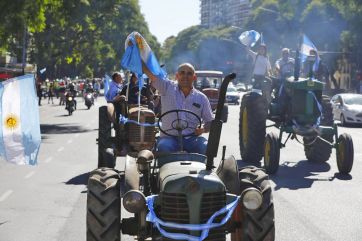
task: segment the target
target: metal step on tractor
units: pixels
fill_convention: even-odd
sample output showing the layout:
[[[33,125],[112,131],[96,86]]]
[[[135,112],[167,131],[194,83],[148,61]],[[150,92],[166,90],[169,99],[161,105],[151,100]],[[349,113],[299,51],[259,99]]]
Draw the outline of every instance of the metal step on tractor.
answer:
[[[274,210],[272,191],[268,176],[262,169],[251,166],[240,168],[233,155],[225,159],[225,146],[218,167],[214,168],[214,160],[217,156],[223,122],[222,113],[227,87],[230,81],[235,78],[235,74],[229,74],[223,81],[220,90],[218,105],[209,136],[206,155],[184,152],[180,143],[180,151],[173,153],[158,153],[155,147],[156,140],[155,123],[160,131],[171,136],[169,130],[162,129],[161,123],[164,116],[172,115],[176,118],[173,127],[182,143],[182,131],[188,127],[187,122],[196,118],[201,126],[201,120],[194,114],[187,110],[173,110],[165,113],[156,120],[152,110],[142,107],[127,107],[127,103],[122,107],[126,118],[130,120],[136,120],[139,112],[139,123],[132,121],[119,124],[111,122],[107,117],[104,107],[100,107],[99,146],[99,157],[98,168],[91,172],[88,182],[87,207],[87,241],[118,241],[124,239],[128,235],[138,240],[226,240],[226,235],[231,234],[231,240],[257,240],[270,241],[275,239]],[[129,146],[124,171],[120,171],[114,168],[117,151],[113,151],[120,142]],[[111,128],[116,128],[115,136],[111,136]],[[125,217],[125,211],[131,213],[131,217]]]
[[[323,83],[313,78],[312,74],[307,78],[299,78],[299,72],[300,68],[299,63],[299,52],[296,51],[296,62],[294,71],[294,75],[283,80],[272,77],[272,87],[269,93],[255,88],[243,96],[240,108],[239,129],[239,142],[242,159],[251,162],[256,165],[260,165],[260,161],[264,156],[264,167],[267,173],[272,174],[277,172],[279,166],[280,154],[280,149],[284,147],[289,139],[295,139],[303,145],[306,158],[311,162],[320,163],[328,161],[334,147],[336,150],[336,156],[338,169],[341,174],[347,174],[351,171],[353,164],[354,152],[352,139],[350,135],[345,133],[338,136],[338,129],[333,120],[332,107],[328,96],[322,95]],[[266,127],[276,127],[279,133],[271,132],[266,134]],[[287,138],[283,140],[283,133],[287,133]],[[270,82],[264,85],[270,86]],[[268,125],[269,121],[273,124]]]

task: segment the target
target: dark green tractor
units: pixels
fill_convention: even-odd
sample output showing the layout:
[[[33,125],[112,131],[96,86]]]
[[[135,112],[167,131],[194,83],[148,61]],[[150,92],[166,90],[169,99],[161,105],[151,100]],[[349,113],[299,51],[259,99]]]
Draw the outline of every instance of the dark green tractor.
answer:
[[[322,94],[324,83],[312,78],[299,78],[299,70],[298,61],[296,61],[295,72],[294,77],[285,78],[285,80],[273,79],[274,91],[271,93],[272,99],[269,104],[266,98],[257,91],[252,91],[244,95],[242,101],[240,109],[239,130],[239,140],[241,155],[243,159],[258,165],[264,156],[264,167],[269,174],[276,173],[279,167],[280,149],[284,147],[289,139],[295,139],[299,142],[304,145],[305,156],[309,161],[316,162],[325,162],[329,159],[332,152],[332,148],[336,148],[336,156],[339,173],[346,174],[352,170],[354,152],[352,139],[350,135],[346,134],[342,134],[338,137],[338,129],[333,120],[332,108],[329,97]],[[266,127],[274,127],[278,128],[279,134],[272,132],[266,134]],[[286,138],[283,142],[283,133],[287,134]],[[267,125],[270,121],[271,125]]]
[[[87,210],[87,241],[115,241],[120,240],[126,235],[132,236],[138,240],[150,239],[155,240],[226,240],[226,235],[230,234],[232,240],[258,240],[269,241],[275,239],[274,210],[272,192],[268,177],[262,169],[251,166],[240,168],[234,157],[225,158],[225,146],[218,168],[214,168],[214,159],[217,155],[223,122],[222,115],[227,85],[235,77],[235,73],[226,77],[222,84],[215,119],[213,120],[207,148],[207,154],[187,153],[181,150],[175,153],[159,153],[154,150],[140,149],[135,156],[133,151],[131,156],[126,157],[124,173],[109,167],[101,167],[91,172],[88,183]],[[187,122],[194,118],[181,117],[195,114],[186,110],[173,110],[160,116],[158,121],[162,121],[162,117],[170,114],[177,115],[173,128],[177,131],[182,143],[182,130],[188,127]],[[131,217],[122,217],[126,211],[131,213]],[[159,125],[161,131],[168,132]],[[144,129],[141,133],[151,133]],[[129,132],[132,128],[126,128]]]

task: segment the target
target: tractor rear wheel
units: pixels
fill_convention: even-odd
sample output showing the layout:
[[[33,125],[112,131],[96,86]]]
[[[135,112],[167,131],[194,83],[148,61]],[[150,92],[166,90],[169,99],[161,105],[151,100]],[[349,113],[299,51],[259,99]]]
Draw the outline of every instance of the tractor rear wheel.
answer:
[[[332,146],[324,141],[318,138],[315,140],[316,137],[304,137],[303,139],[304,145],[304,149],[306,157],[309,161],[318,162],[324,162],[328,161],[332,152]],[[333,110],[332,105],[328,96],[322,96],[322,109],[323,111],[320,125],[325,126],[333,126],[334,121],[333,118]],[[321,137],[331,143],[333,143],[333,134],[331,135],[322,135]]]
[[[231,233],[231,241],[250,241],[254,240],[263,241],[273,241],[275,238],[275,232],[274,209],[272,191],[268,176],[266,173],[259,168],[253,167],[244,167],[239,173],[241,191],[242,191],[250,187],[254,187],[260,190],[263,196],[263,202],[259,209],[253,211],[247,210],[240,205],[235,210],[233,216],[234,221],[238,224],[234,232]]]
[[[337,143],[337,163],[338,169],[341,174],[348,174],[351,170],[353,165],[354,155],[354,151],[353,142],[351,136],[348,134],[344,133],[339,136]]]
[[[98,168],[103,167],[111,167],[113,166],[108,166],[108,163],[105,157],[106,155],[107,157],[106,150],[109,146],[108,144],[110,140],[111,136],[111,120],[110,122],[107,116],[107,106],[102,106],[100,107],[99,108],[99,119],[98,140]]]
[[[119,174],[114,170],[110,168],[100,168],[102,169],[97,169],[91,172],[88,182],[87,205],[87,228],[86,241],[120,241],[120,233],[121,229],[120,222],[121,218],[120,207],[120,181]]]
[[[263,147],[265,138],[266,128],[266,122],[268,110],[267,107],[267,102],[265,98],[255,93],[248,93],[243,96],[240,108],[239,125],[239,143],[241,156],[244,161],[248,161],[254,164],[259,165],[263,155]]]
[[[279,140],[278,136],[274,133],[268,133],[266,136],[265,140],[264,149],[264,167],[266,171],[268,174],[272,174],[276,173],[279,167],[280,153],[280,147]]]

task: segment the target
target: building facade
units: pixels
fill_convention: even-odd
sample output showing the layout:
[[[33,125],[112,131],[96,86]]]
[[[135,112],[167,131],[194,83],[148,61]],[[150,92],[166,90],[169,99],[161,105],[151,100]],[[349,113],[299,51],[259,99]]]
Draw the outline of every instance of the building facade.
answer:
[[[250,16],[251,12],[251,4],[249,0],[201,0],[200,10],[201,18],[201,25],[211,28],[221,26],[233,26],[242,27],[247,20]]]

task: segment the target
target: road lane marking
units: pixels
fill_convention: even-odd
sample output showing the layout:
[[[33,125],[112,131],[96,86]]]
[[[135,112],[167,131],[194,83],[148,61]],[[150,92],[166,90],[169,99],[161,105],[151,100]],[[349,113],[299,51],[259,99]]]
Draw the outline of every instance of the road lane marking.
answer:
[[[36,173],[33,171],[29,173],[23,178],[27,179],[34,175]]]
[[[69,144],[70,144],[74,141],[71,139],[66,142]]]
[[[0,197],[0,202],[2,202],[6,200],[13,192],[13,190],[9,190],[7,191],[2,195]]]
[[[79,133],[77,134],[75,134],[76,139],[78,136],[79,138]]]
[[[60,152],[64,150],[64,147],[61,147],[56,151]]]
[[[53,158],[52,157],[48,157],[45,161],[45,163],[49,163]]]

